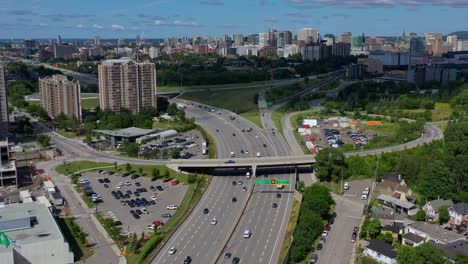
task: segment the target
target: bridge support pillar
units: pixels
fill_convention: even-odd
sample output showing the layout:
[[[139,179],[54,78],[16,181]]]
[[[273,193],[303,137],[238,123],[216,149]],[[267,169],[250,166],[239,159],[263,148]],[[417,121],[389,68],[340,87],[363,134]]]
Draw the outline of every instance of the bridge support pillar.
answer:
[[[256,176],[256,172],[257,166],[256,165],[252,165],[252,177],[255,178]]]
[[[294,177],[295,175],[295,189],[298,190],[299,190],[299,177],[298,170],[298,166],[293,167],[295,168]]]

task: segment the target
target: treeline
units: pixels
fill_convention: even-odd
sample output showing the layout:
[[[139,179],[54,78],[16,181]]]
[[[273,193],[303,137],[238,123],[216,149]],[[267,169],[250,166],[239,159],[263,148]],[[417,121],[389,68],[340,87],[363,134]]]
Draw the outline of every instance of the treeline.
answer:
[[[346,57],[330,57],[316,61],[306,61],[300,64],[295,67],[296,72],[302,76],[307,76],[311,74],[315,74],[326,73],[332,71],[338,70],[342,67],[351,63],[356,63],[358,57],[352,56],[348,56]]]
[[[468,202],[468,156],[468,120],[459,119],[459,121],[449,122],[444,133],[444,140],[434,142],[418,147],[398,152],[386,153],[376,156],[354,156],[345,159],[343,153],[334,149],[325,149],[316,156],[316,175],[322,181],[333,181],[337,182],[342,178],[354,177],[356,178],[363,177],[374,178],[377,171],[377,178],[387,173],[398,173],[419,196],[418,202],[423,203],[427,200],[440,198],[451,199],[457,202]]]
[[[316,184],[305,188],[303,195],[303,200],[300,209],[299,219],[293,235],[293,240],[290,251],[289,258],[290,261],[297,262],[303,261],[307,256],[309,252],[313,250],[314,241],[321,235],[324,227],[323,221],[331,218],[330,211],[331,206],[335,203],[327,187]]]

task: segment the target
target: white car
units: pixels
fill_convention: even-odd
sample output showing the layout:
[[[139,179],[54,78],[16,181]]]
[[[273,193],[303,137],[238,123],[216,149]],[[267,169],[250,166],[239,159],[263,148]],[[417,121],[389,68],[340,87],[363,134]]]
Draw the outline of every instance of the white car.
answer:
[[[216,225],[218,222],[219,221],[215,218],[213,218],[211,222],[211,225]]]
[[[251,237],[251,233],[250,230],[245,230],[243,234],[243,237],[246,238],[250,238]]]
[[[245,186],[242,188],[243,193],[244,192],[247,190]]]
[[[363,192],[363,194],[368,195],[369,193],[369,189],[367,186]]]
[[[257,152],[256,156],[258,157],[262,157],[261,156],[260,152]]]
[[[119,189],[123,186],[122,185],[118,185],[120,184],[116,185],[116,188]]]
[[[344,190],[349,190],[349,186],[350,187],[348,182],[345,182],[344,185]]]
[[[249,171],[247,172],[246,173],[246,179],[250,179],[251,177],[251,175]]]
[[[151,195],[151,200],[156,201],[157,201],[157,197],[153,195],[152,197]]]
[[[130,186],[132,184],[128,181],[126,181],[125,184],[126,186]]]
[[[324,238],[327,237],[328,233],[329,232],[325,230],[323,231],[321,236]]]
[[[367,200],[368,196],[368,195],[363,193],[361,196],[362,201],[363,200]]]
[[[171,255],[174,255],[177,250],[175,247],[172,247],[170,248],[168,253]]]
[[[155,230],[155,228],[156,228],[154,224],[149,224],[148,226],[147,224],[147,229],[151,230]]]
[[[167,210],[177,210],[178,208],[178,206],[174,205],[169,205],[168,207],[167,205]]]

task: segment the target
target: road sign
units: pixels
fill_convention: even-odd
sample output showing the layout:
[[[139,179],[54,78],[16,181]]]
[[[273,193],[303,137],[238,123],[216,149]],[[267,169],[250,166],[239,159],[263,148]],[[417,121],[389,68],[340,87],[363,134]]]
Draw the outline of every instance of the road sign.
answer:
[[[271,180],[267,179],[257,179],[256,182],[256,184],[261,185],[271,185]]]
[[[273,180],[265,179],[257,179],[255,183],[258,185],[289,185],[290,183],[290,181],[288,180],[279,180],[271,179]]]
[[[290,181],[288,180],[276,180],[276,184],[279,185],[289,185],[290,183]]]

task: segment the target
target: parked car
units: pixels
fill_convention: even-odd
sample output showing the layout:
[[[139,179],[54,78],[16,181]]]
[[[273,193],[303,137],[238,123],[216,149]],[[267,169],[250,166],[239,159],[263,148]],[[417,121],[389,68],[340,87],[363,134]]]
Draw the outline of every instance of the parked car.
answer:
[[[165,208],[168,210],[177,210],[178,208],[178,206],[174,205],[170,205]]]
[[[171,247],[169,250],[169,254],[171,255],[176,254],[174,253],[178,250],[174,247]]]

